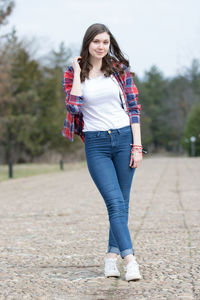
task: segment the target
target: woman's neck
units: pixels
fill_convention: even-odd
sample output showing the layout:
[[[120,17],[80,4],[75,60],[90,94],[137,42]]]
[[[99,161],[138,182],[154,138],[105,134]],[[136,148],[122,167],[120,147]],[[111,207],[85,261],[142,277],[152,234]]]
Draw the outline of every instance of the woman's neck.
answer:
[[[99,59],[92,57],[90,57],[90,63],[91,63],[93,67],[92,70],[97,71],[101,70],[102,64],[102,59],[103,58]]]

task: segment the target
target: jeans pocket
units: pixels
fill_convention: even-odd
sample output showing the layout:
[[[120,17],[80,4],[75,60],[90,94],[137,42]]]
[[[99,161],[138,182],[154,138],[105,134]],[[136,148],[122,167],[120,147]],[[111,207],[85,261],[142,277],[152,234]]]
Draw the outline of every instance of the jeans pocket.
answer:
[[[84,135],[85,139],[88,140],[93,140],[97,137],[97,133],[93,132],[85,132]]]
[[[123,143],[128,144],[126,143],[130,144],[133,144],[133,137],[132,130],[130,129],[128,130],[126,130],[120,133],[120,140],[123,145]]]
[[[120,131],[120,135],[123,135],[121,136],[125,135],[126,136],[132,134],[132,131],[131,126],[126,126],[128,127],[122,128],[124,129]]]

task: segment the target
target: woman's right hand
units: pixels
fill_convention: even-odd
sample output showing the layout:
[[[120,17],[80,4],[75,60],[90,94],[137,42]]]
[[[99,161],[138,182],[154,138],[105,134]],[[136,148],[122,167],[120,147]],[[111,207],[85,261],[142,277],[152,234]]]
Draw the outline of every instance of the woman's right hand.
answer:
[[[72,63],[72,67],[73,65],[74,72],[79,73],[81,72],[81,70],[80,66],[78,62],[78,59],[81,59],[81,56],[77,56],[73,59]]]

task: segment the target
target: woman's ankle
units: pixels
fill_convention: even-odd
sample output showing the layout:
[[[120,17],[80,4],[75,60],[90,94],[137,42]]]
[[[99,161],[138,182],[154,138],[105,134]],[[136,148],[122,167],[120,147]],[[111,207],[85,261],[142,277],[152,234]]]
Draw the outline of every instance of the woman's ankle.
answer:
[[[125,256],[124,259],[126,264],[127,264],[132,260],[134,259],[134,255],[133,254],[129,254]]]
[[[106,258],[117,258],[117,254],[115,253],[110,252],[106,254]]]

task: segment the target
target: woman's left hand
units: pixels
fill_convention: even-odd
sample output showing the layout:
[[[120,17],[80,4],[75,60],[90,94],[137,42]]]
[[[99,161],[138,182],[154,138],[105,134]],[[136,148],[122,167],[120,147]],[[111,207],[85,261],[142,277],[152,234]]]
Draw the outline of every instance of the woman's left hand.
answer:
[[[134,151],[131,151],[131,157],[129,166],[132,168],[137,168],[139,166],[142,161],[143,157],[143,155],[141,151],[137,151],[135,148]]]

